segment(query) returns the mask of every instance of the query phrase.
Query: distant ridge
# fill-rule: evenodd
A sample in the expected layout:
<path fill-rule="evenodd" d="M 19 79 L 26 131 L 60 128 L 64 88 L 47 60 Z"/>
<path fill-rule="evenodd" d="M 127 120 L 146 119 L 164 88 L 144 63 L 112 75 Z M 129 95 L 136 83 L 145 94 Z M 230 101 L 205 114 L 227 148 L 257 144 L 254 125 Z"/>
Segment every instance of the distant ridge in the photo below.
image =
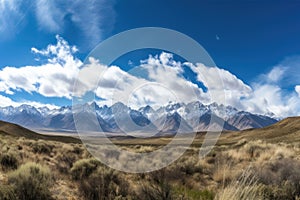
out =
<path fill-rule="evenodd" d="M 85 116 L 96 114 L 98 122 L 95 121 L 94 126 L 91 131 L 96 131 L 95 128 L 100 126 L 103 132 L 117 133 L 130 132 L 138 132 L 145 131 L 146 126 L 150 130 L 156 130 L 151 132 L 167 133 L 171 132 L 176 133 L 178 128 L 181 128 L 181 132 L 205 131 L 209 129 L 218 130 L 222 129 L 230 131 L 242 130 L 252 128 L 260 128 L 268 126 L 277 122 L 277 120 L 273 118 L 271 113 L 264 115 L 260 115 L 238 110 L 233 107 L 215 103 L 205 105 L 198 101 L 194 101 L 187 104 L 171 102 L 165 105 L 155 109 L 148 105 L 137 109 L 134 109 L 120 102 L 117 102 L 111 106 L 98 106 L 95 102 L 87 104 L 79 105 L 80 115 Z M 32 129 L 72 130 L 76 130 L 73 115 L 73 110 L 72 106 L 65 106 L 55 109 L 50 109 L 45 107 L 38 108 L 25 104 L 18 107 L 9 106 L 0 108 L 0 120 L 17 124 Z M 211 116 L 215 116 L 212 124 L 211 122 Z"/>
<path fill-rule="evenodd" d="M 272 125 L 262 128 L 256 128 L 240 131 L 224 131 L 218 141 L 219 144 L 236 144 L 240 141 L 246 139 L 247 141 L 252 140 L 258 140 L 260 139 L 265 141 L 278 143 L 279 142 L 287 142 L 289 143 L 300 142 L 300 117 L 289 117 Z M 81 143 L 80 139 L 75 138 L 67 136 L 45 135 L 40 134 L 18 125 L 2 121 L 0 121 L 0 135 L 8 135 L 14 137 L 23 137 L 28 139 L 39 140 L 46 140 L 62 142 L 67 143 Z M 152 144 L 156 138 L 165 138 L 166 135 L 161 134 L 156 137 L 146 139 L 148 140 L 136 138 L 129 136 L 124 137 L 122 136 L 111 137 L 114 141 L 134 143 L 138 144 L 141 140 L 141 144 L 145 144 L 145 141 L 150 144 Z M 199 132 L 198 137 L 202 138 L 206 134 L 203 132 Z"/>
<path fill-rule="evenodd" d="M 38 139 L 55 141 L 67 143 L 80 143 L 82 142 L 78 139 L 73 137 L 64 136 L 44 135 L 40 134 L 28 129 L 16 124 L 11 123 L 2 121 L 0 121 L 0 134 L 5 135 L 13 136 L 14 137 L 23 137 L 29 139 L 38 140 Z"/>

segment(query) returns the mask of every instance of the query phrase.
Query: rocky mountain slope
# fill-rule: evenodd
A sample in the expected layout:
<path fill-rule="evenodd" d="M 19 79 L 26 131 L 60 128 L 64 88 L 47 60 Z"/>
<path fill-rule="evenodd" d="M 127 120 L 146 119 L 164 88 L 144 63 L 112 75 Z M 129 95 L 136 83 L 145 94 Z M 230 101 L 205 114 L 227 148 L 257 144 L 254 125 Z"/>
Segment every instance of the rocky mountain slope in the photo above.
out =
<path fill-rule="evenodd" d="M 111 106 L 99 106 L 95 103 L 82 105 L 82 112 L 86 114 L 91 113 L 95 114 L 103 132 L 116 132 L 114 133 L 141 131 L 156 131 L 162 133 L 174 133 L 178 131 L 182 132 L 203 131 L 209 130 L 213 131 L 222 129 L 227 130 L 242 130 L 252 128 L 261 128 L 276 123 L 276 119 L 270 117 L 237 110 L 236 108 L 229 106 L 219 105 L 215 103 L 205 105 L 198 101 L 186 104 L 180 103 L 170 103 L 155 109 L 148 105 L 137 109 L 133 109 L 119 102 Z M 28 128 L 41 129 L 70 130 L 75 130 L 72 106 L 66 106 L 56 109 L 50 109 L 46 107 L 38 108 L 25 104 L 18 107 L 4 107 L 0 108 L 0 120 L 6 121 L 21 125 Z"/>

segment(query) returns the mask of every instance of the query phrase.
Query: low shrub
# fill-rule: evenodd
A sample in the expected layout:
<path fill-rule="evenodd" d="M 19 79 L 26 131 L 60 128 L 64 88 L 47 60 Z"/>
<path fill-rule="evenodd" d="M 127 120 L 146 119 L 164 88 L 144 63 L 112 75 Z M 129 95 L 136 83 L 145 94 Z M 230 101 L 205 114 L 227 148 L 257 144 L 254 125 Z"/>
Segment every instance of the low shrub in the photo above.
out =
<path fill-rule="evenodd" d="M 41 153 L 45 154 L 50 155 L 51 151 L 52 153 L 53 146 L 45 143 L 46 142 L 40 141 L 38 141 L 32 144 L 32 146 L 33 152 L 36 153 L 43 154 Z"/>
<path fill-rule="evenodd" d="M 185 174 L 189 175 L 193 175 L 195 173 L 202 173 L 203 169 L 202 168 L 199 164 L 199 158 L 195 156 L 190 156 L 185 159 L 180 160 L 180 162 L 177 162 L 177 164 L 179 168 L 179 170 Z"/>
<path fill-rule="evenodd" d="M 91 159 L 82 159 L 74 163 L 73 167 L 71 169 L 71 175 L 74 180 L 80 180 L 88 177 L 97 169 L 100 164 L 101 163 L 97 160 L 93 158 L 89 158 Z"/>
<path fill-rule="evenodd" d="M 294 199 L 300 196 L 300 161 L 288 158 L 277 160 L 269 163 L 259 168 L 261 169 L 256 172 L 260 182 L 266 185 L 264 195 L 269 197 L 272 199 L 287 199 L 285 200 Z M 274 188 L 274 190 L 270 190 L 270 186 Z"/>
<path fill-rule="evenodd" d="M 2 167 L 3 170 L 12 169 L 17 169 L 19 163 L 18 160 L 17 155 L 13 153 L 9 152 L 7 153 L 5 153 L 0 156 L 0 163 Z"/>
<path fill-rule="evenodd" d="M 154 172 L 150 172 L 147 176 L 148 182 L 142 185 L 139 192 L 139 196 L 143 199 L 148 200 L 169 200 L 173 199 L 173 195 L 171 190 L 171 186 L 170 182 L 168 178 L 168 172 L 165 168 Z"/>
<path fill-rule="evenodd" d="M 116 199 L 120 199 L 125 198 L 128 194 L 128 185 L 127 181 L 113 170 L 108 168 L 100 167 L 95 171 L 88 177 L 80 182 L 80 191 L 82 191 L 84 197 L 89 200 L 97 200 Z"/>
<path fill-rule="evenodd" d="M 292 185 L 277 186 L 273 185 L 274 186 L 263 185 L 260 190 L 262 195 L 263 199 L 280 200 L 284 199 L 285 200 L 297 200 L 296 196 L 291 195 L 291 191 Z"/>
<path fill-rule="evenodd" d="M 0 200 L 17 200 L 17 197 L 12 186 L 8 185 L 0 185 Z"/>
<path fill-rule="evenodd" d="M 49 169 L 38 164 L 34 163 L 27 163 L 25 164 L 20 166 L 20 168 L 15 171 L 10 173 L 8 177 L 8 179 L 9 183 L 13 185 L 14 187 L 15 194 L 17 195 L 18 199 L 25 200 L 48 199 L 52 199 L 51 194 L 49 188 L 51 185 L 53 181 L 51 174 Z"/>
<path fill-rule="evenodd" d="M 213 200 L 215 195 L 214 194 L 214 193 L 208 190 L 201 190 L 191 189 L 184 187 L 176 187 L 172 189 L 174 192 L 176 197 L 173 199 L 178 200 L 176 199 L 185 200 Z"/>
<path fill-rule="evenodd" d="M 56 162 L 56 166 L 59 172 L 64 174 L 68 174 L 70 172 L 70 168 L 74 167 L 73 166 L 73 163 L 77 160 L 77 156 L 73 153 L 69 152 L 65 152 L 64 154 L 58 153 L 58 154 L 55 159 L 57 163 Z"/>
<path fill-rule="evenodd" d="M 77 154 L 78 155 L 82 154 L 83 150 L 79 145 L 75 145 L 73 148 L 73 153 Z"/>

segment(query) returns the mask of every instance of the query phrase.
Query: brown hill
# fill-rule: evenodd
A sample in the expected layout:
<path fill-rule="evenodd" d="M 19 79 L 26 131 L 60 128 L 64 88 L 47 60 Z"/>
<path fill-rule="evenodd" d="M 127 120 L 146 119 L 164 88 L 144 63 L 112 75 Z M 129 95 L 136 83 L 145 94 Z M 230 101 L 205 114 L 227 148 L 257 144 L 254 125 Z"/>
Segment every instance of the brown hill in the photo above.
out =
<path fill-rule="evenodd" d="M 256 129 L 250 129 L 242 131 L 227 133 L 228 134 L 223 134 L 220 140 L 221 143 L 225 142 L 226 143 L 233 143 L 237 141 L 237 140 L 246 139 L 250 140 L 253 139 L 260 139 L 265 140 L 271 142 L 300 142 L 300 117 L 290 117 L 285 119 L 284 119 L 270 126 L 262 128 Z"/>
<path fill-rule="evenodd" d="M 254 140 L 263 140 L 268 142 L 277 143 L 282 142 L 289 143 L 293 143 L 300 142 L 300 117 L 289 117 L 270 126 L 263 128 L 243 130 L 244 131 L 224 131 L 221 135 L 218 140 L 218 145 L 230 145 L 235 144 L 244 139 L 249 140 L 247 141 Z M 114 143 L 122 145 L 137 144 L 146 145 L 165 145 L 171 141 L 174 137 L 166 137 L 146 138 L 148 139 L 142 138 L 133 138 L 123 137 L 122 141 L 120 138 L 112 139 Z M 201 145 L 206 134 L 206 132 L 199 132 L 194 140 L 193 145 L 197 146 Z M 180 139 L 185 140 L 184 137 Z"/>
<path fill-rule="evenodd" d="M 32 139 L 37 140 L 39 139 L 46 140 L 56 141 L 68 143 L 80 143 L 82 142 L 78 139 L 73 137 L 63 136 L 59 136 L 43 135 L 30 130 L 18 125 L 2 121 L 0 121 L 0 134 L 5 135 L 9 135 L 15 137 L 24 137 L 28 139 Z"/>

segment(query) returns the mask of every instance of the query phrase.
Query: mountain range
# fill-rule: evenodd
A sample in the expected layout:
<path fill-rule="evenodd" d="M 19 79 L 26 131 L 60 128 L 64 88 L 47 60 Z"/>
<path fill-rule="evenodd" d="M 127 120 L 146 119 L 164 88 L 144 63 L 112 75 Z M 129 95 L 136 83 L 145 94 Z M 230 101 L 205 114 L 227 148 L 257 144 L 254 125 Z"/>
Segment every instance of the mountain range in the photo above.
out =
<path fill-rule="evenodd" d="M 87 114 L 92 113 L 96 113 L 97 119 L 101 127 L 101 131 L 114 133 L 129 132 L 137 132 L 141 131 L 146 132 L 173 133 L 180 132 L 205 131 L 209 130 L 211 131 L 218 130 L 223 127 L 224 130 L 241 130 L 253 128 L 260 128 L 268 126 L 277 122 L 277 119 L 271 117 L 266 115 L 260 115 L 238 110 L 231 106 L 226 106 L 215 103 L 205 105 L 198 101 L 186 104 L 169 102 L 167 105 L 155 109 L 148 105 L 137 109 L 133 109 L 119 102 L 109 106 L 99 106 L 95 103 L 81 105 L 81 112 Z M 50 109 L 46 107 L 41 107 L 37 108 L 29 105 L 24 104 L 17 107 L 8 106 L 0 108 L 0 120 L 18 124 L 28 128 L 35 129 L 71 130 L 76 131 L 73 115 L 72 106 L 65 106 L 54 109 Z M 90 131 L 98 131 L 93 129 Z"/>

